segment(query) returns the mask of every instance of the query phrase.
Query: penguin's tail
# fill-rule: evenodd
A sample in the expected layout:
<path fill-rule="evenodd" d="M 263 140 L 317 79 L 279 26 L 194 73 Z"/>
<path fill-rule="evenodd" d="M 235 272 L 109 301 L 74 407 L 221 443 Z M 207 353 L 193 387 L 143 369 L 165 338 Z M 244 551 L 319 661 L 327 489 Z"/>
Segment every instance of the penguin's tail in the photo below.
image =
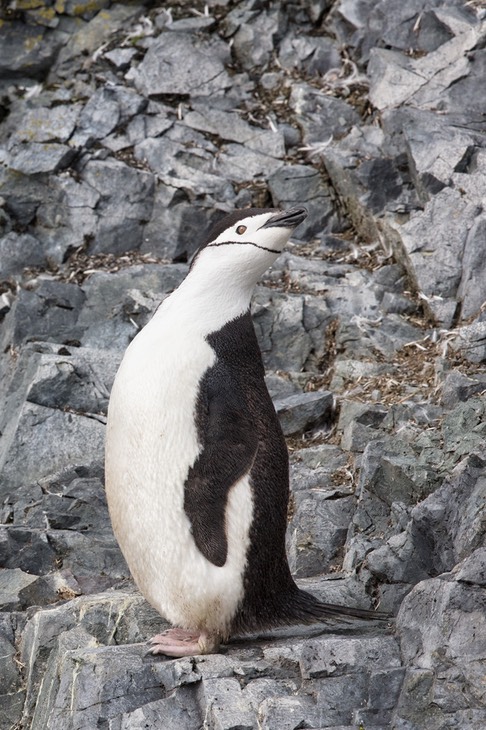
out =
<path fill-rule="evenodd" d="M 230 633 L 245 634 L 250 632 L 273 629 L 278 627 L 302 625 L 326 622 L 330 619 L 335 619 L 347 621 L 360 620 L 387 621 L 391 618 L 388 614 L 378 611 L 344 606 L 322 602 L 311 594 L 299 589 L 293 581 L 286 592 L 269 593 L 257 604 L 258 608 L 255 611 L 255 604 L 243 604 L 235 617 Z"/>
<path fill-rule="evenodd" d="M 302 590 L 298 590 L 289 596 L 281 616 L 286 624 L 308 624 L 320 622 L 332 618 L 332 619 L 351 620 L 358 619 L 363 620 L 386 621 L 390 619 L 390 615 L 386 613 L 378 611 L 344 606 L 322 602 L 313 595 Z"/>

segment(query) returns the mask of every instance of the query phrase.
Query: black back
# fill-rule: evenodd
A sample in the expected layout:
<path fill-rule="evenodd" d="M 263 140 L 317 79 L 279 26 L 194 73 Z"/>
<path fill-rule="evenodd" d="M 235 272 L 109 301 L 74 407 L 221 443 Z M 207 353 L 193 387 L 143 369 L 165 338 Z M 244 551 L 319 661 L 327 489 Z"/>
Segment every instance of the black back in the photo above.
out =
<path fill-rule="evenodd" d="M 191 521 L 194 539 L 202 553 L 216 565 L 223 565 L 226 559 L 225 508 L 230 487 L 250 469 L 250 481 L 253 494 L 253 516 L 244 582 L 244 600 L 234 620 L 232 630 L 241 631 L 273 625 L 280 620 L 285 597 L 297 591 L 288 566 L 285 548 L 285 539 L 289 490 L 288 453 L 281 427 L 264 381 L 264 369 L 250 313 L 246 312 L 206 338 L 218 357 L 215 364 L 206 372 L 201 382 L 197 406 L 197 425 L 202 451 L 189 473 L 185 486 L 185 510 Z"/>

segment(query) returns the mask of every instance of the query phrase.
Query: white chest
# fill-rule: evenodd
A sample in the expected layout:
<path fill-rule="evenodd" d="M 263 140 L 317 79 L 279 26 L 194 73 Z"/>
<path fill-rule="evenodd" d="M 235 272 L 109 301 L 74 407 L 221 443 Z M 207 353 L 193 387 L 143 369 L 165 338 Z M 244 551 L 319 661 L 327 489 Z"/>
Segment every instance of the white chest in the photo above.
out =
<path fill-rule="evenodd" d="M 114 531 L 134 578 L 145 597 L 164 615 L 174 623 L 190 628 L 208 624 L 208 616 L 213 616 L 218 630 L 228 624 L 242 596 L 244 571 L 253 506 L 248 475 L 242 478 L 231 490 L 227 507 L 226 524 L 229 547 L 227 563 L 220 569 L 201 556 L 192 538 L 190 522 L 184 510 L 184 485 L 188 472 L 203 447 L 199 440 L 195 415 L 200 382 L 204 374 L 215 362 L 215 353 L 203 337 L 194 331 L 189 338 L 188 333 L 153 319 L 128 348 L 114 383 L 109 408 L 106 444 L 106 490 Z"/>

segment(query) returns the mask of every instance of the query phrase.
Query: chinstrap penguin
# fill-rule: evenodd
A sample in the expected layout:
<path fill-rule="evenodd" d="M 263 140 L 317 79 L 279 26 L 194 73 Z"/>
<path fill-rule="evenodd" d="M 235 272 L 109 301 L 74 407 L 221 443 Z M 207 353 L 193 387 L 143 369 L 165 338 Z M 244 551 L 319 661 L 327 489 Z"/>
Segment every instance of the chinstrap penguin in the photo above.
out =
<path fill-rule="evenodd" d="M 250 300 L 256 282 L 281 253 L 292 232 L 308 215 L 303 207 L 284 211 L 252 209 L 237 210 L 218 223 L 195 255 L 186 279 L 163 303 L 127 349 L 115 380 L 109 404 L 106 446 L 106 491 L 114 532 L 137 585 L 144 596 L 175 627 L 153 638 L 151 651 L 175 657 L 213 652 L 232 635 L 290 624 L 318 622 L 332 616 L 366 618 L 382 616 L 374 612 L 322 603 L 296 586 L 289 569 L 285 548 L 289 485 L 288 452 L 279 422 L 264 381 L 264 368 L 250 313 Z"/>

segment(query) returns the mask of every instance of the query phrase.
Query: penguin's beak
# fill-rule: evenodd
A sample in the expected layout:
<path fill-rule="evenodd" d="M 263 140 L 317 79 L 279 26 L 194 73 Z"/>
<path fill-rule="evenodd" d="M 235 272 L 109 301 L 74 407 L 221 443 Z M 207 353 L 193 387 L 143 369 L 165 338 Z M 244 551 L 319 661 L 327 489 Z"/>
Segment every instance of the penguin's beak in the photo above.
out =
<path fill-rule="evenodd" d="M 279 212 L 273 216 L 261 226 L 261 229 L 272 227 L 295 228 L 302 223 L 307 216 L 307 210 L 303 207 L 290 208 L 288 211 Z"/>

